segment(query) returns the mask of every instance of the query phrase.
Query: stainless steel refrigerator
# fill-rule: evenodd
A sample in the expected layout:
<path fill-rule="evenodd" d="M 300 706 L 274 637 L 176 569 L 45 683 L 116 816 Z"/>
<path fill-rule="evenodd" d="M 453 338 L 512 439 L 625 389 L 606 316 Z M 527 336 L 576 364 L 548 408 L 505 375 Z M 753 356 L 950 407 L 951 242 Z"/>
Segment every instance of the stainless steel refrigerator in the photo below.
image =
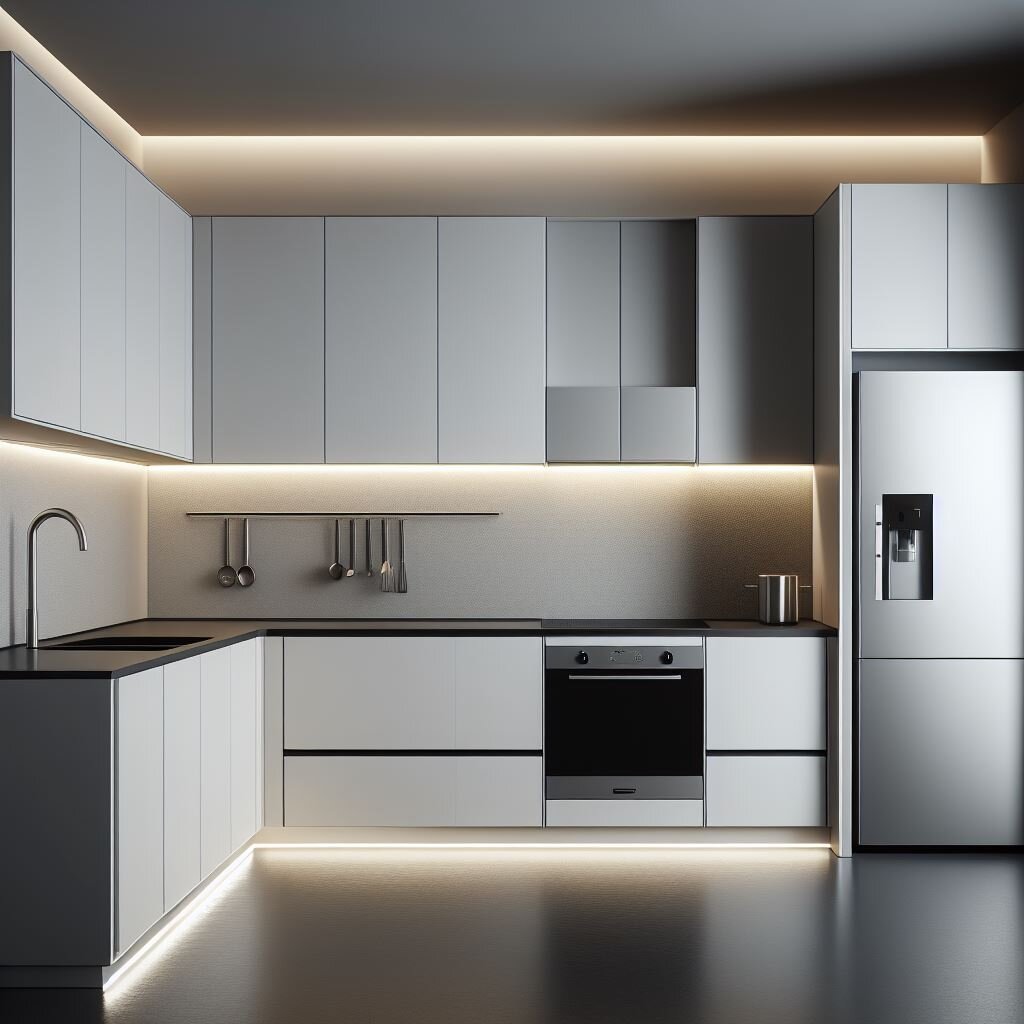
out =
<path fill-rule="evenodd" d="M 1024 373 L 992 371 L 942 372 L 872 371 L 857 374 L 858 560 L 858 843 L 863 846 L 1019 845 L 1024 838 Z"/>

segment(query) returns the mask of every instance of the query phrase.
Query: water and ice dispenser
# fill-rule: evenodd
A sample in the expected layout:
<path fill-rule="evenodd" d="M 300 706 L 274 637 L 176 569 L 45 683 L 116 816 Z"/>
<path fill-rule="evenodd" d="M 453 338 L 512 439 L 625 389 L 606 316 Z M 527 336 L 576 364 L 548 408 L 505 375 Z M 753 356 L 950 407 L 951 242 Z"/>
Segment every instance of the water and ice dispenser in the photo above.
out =
<path fill-rule="evenodd" d="M 882 505 L 875 505 L 875 600 L 931 600 L 933 596 L 933 494 L 882 494 Z"/>

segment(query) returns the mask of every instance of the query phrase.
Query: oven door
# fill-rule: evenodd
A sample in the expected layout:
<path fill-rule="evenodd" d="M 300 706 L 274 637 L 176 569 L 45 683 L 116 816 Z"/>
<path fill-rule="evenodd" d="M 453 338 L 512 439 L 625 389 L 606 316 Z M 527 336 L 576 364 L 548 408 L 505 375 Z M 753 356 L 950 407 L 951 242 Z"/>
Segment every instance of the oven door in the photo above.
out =
<path fill-rule="evenodd" d="M 703 670 L 694 668 L 624 671 L 547 669 L 545 681 L 545 763 L 547 799 L 703 799 Z"/>

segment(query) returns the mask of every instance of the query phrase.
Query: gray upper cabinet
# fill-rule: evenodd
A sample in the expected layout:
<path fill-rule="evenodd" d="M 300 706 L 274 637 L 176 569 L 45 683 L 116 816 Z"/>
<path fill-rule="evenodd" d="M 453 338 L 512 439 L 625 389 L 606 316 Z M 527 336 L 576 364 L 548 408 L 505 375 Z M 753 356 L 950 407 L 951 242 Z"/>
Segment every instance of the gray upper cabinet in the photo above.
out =
<path fill-rule="evenodd" d="M 139 171 L 129 166 L 126 176 L 126 438 L 130 444 L 155 451 L 160 443 L 160 192 Z"/>
<path fill-rule="evenodd" d="M 13 63 L 13 276 L 14 414 L 20 417 L 77 431 L 81 426 L 80 385 L 80 291 L 81 283 L 80 120 L 73 110 L 17 59 Z"/>
<path fill-rule="evenodd" d="M 852 346 L 856 349 L 941 349 L 947 346 L 947 188 L 944 184 L 884 185 L 852 185 L 851 197 L 851 308 Z"/>
<path fill-rule="evenodd" d="M 1024 230 L 1024 185 L 1016 184 L 948 185 L 948 346 L 957 349 L 1024 349 Z"/>
<path fill-rule="evenodd" d="M 620 422 L 619 399 L 620 360 L 619 249 L 619 221 L 548 221 L 547 232 L 547 458 L 549 462 L 617 462 L 620 456 L 619 433 Z"/>
<path fill-rule="evenodd" d="M 324 461 L 324 219 L 307 217 L 242 217 L 213 219 L 213 330 L 212 339 L 213 461 L 219 463 L 316 463 Z"/>
<path fill-rule="evenodd" d="M 191 219 L 161 193 L 159 212 L 159 450 L 184 458 L 190 457 L 191 413 L 191 264 L 192 252 Z"/>
<path fill-rule="evenodd" d="M 326 392 L 330 397 L 325 409 L 325 456 L 328 463 L 437 463 L 437 218 L 351 217 L 325 220 L 326 292 L 325 337 Z"/>
<path fill-rule="evenodd" d="M 811 217 L 701 217 L 698 230 L 698 261 L 699 461 L 711 464 L 779 464 L 813 462 L 813 223 Z"/>
<path fill-rule="evenodd" d="M 440 218 L 438 227 L 438 449 L 441 463 L 544 463 L 545 457 L 545 222 L 543 218 L 466 218 Z"/>
<path fill-rule="evenodd" d="M 125 162 L 118 152 L 86 124 L 81 123 L 81 428 L 83 432 L 114 440 L 125 440 Z"/>

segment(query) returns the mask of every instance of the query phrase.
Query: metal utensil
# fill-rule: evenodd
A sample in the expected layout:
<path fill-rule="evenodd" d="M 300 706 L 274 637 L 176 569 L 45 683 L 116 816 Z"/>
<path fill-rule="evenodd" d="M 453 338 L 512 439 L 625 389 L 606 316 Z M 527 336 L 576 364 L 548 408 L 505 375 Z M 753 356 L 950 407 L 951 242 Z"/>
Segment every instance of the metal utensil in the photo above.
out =
<path fill-rule="evenodd" d="M 225 563 L 217 572 L 217 581 L 223 587 L 232 587 L 237 581 L 237 575 L 231 563 L 230 548 L 230 520 L 226 518 L 224 521 L 224 555 Z"/>
<path fill-rule="evenodd" d="M 237 579 L 240 586 L 245 587 L 251 586 L 254 582 L 255 578 L 255 573 L 249 562 L 249 521 L 247 518 L 243 520 L 243 564 L 237 572 Z"/>
<path fill-rule="evenodd" d="M 346 577 L 351 577 L 355 575 L 355 549 L 356 545 L 355 536 L 355 521 L 350 519 L 349 522 L 349 563 L 345 572 Z"/>
<path fill-rule="evenodd" d="M 345 568 L 341 561 L 341 525 L 340 520 L 335 520 L 334 549 L 334 561 L 329 567 L 328 571 L 331 578 L 335 580 L 342 579 L 352 571 Z"/>
<path fill-rule="evenodd" d="M 375 574 L 372 563 L 372 550 L 371 523 L 368 518 L 365 522 L 365 577 L 372 578 Z"/>
<path fill-rule="evenodd" d="M 386 592 L 394 592 L 394 579 L 393 570 L 389 561 L 389 535 L 388 520 L 381 518 L 381 545 L 382 563 L 380 568 L 381 580 L 381 591 Z"/>
<path fill-rule="evenodd" d="M 406 548 L 405 541 L 405 520 L 399 520 L 399 564 L 397 576 L 396 592 L 401 593 L 407 593 L 408 591 L 405 555 Z"/>

